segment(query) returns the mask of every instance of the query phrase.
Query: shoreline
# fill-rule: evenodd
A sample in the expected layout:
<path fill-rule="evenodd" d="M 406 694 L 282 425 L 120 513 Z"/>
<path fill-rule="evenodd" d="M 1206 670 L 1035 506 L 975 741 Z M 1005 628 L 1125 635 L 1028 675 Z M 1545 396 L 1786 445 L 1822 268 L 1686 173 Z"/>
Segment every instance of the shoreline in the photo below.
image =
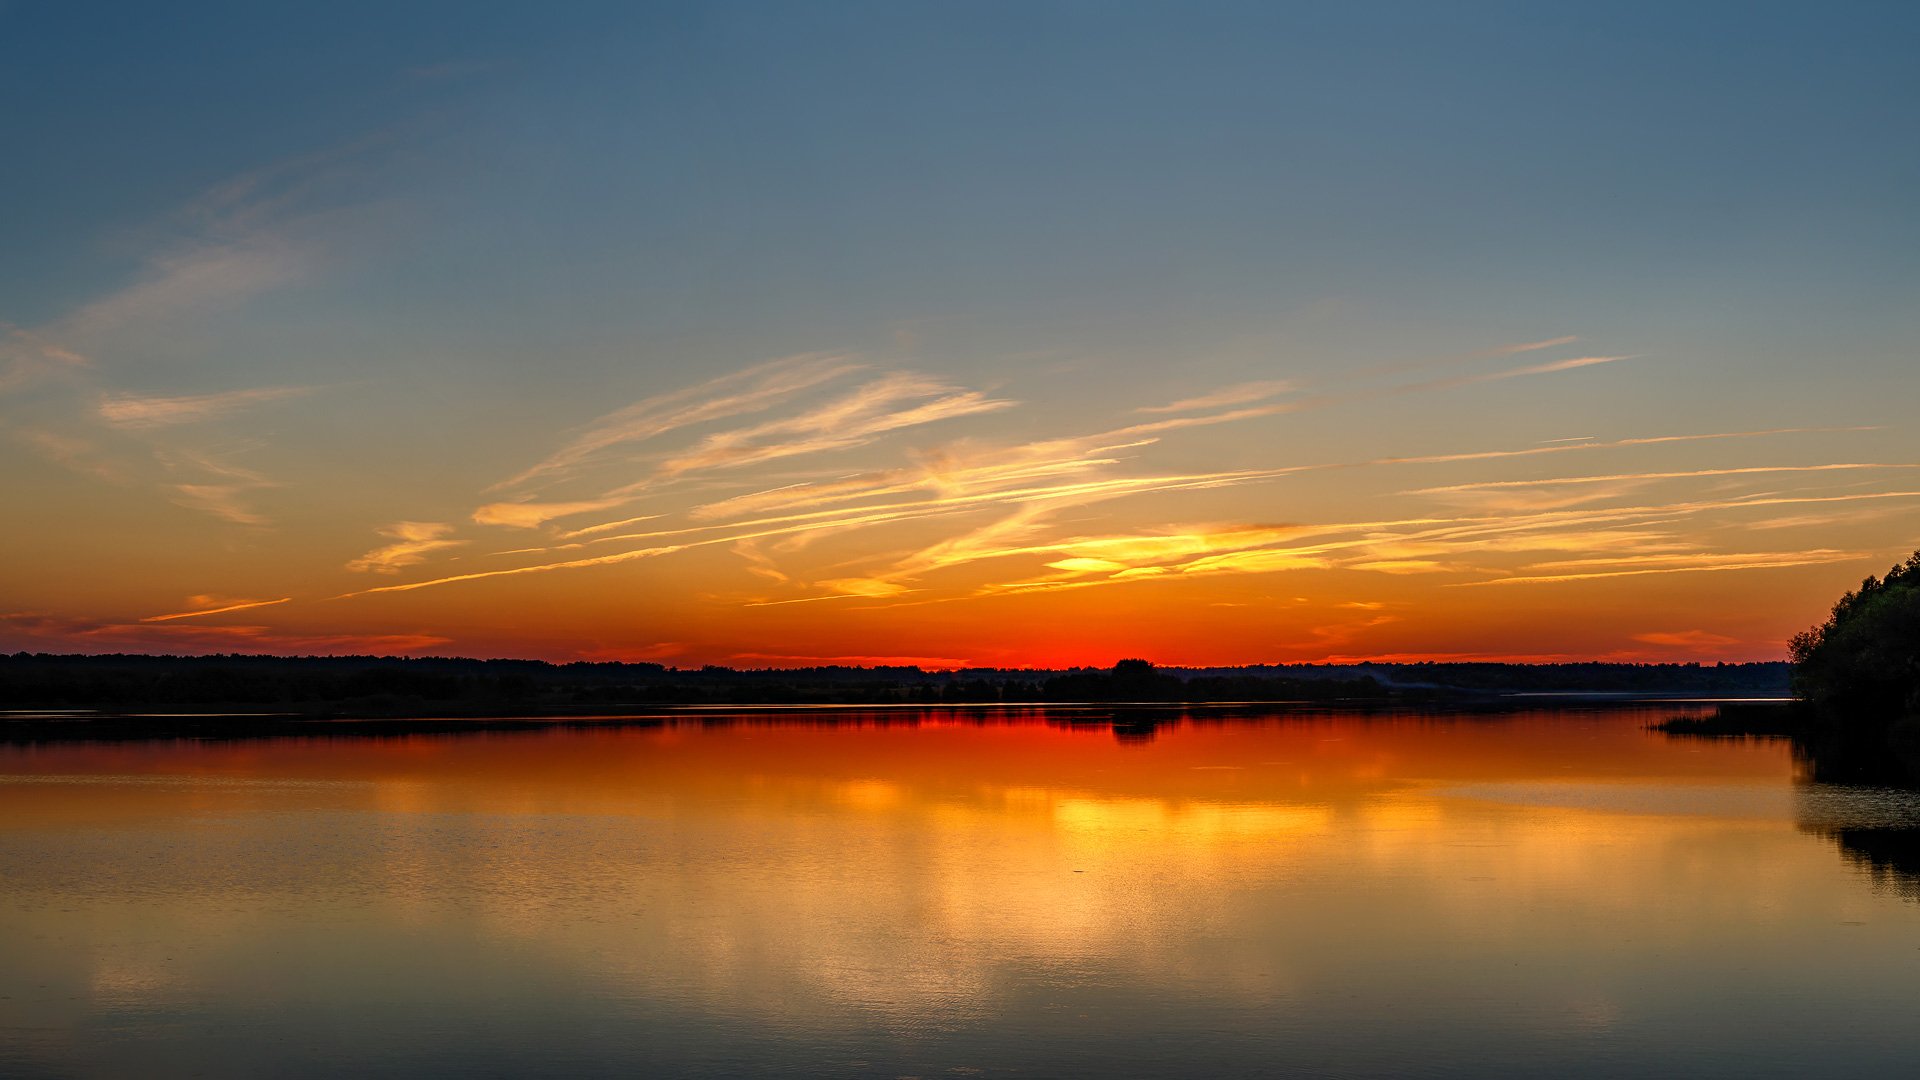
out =
<path fill-rule="evenodd" d="M 829 726 L 841 723 L 917 723 L 928 713 L 944 718 L 985 720 L 995 716 L 1027 715 L 1068 726 L 1105 727 L 1121 731 L 1146 731 L 1185 720 L 1224 722 L 1335 713 L 1372 716 L 1465 715 L 1490 717 L 1532 711 L 1606 712 L 1687 705 L 1716 707 L 1708 717 L 1676 717 L 1648 728 L 1676 735 L 1708 735 L 1671 724 L 1710 722 L 1725 705 L 1746 706 L 1737 710 L 1783 714 L 1790 701 L 1776 697 L 1702 698 L 1694 695 L 1530 694 L 1384 700 L 1378 698 L 1168 702 L 1080 701 L 881 703 L 638 704 L 627 708 L 529 709 L 503 704 L 491 708 L 422 706 L 404 710 L 316 708 L 285 710 L 210 706 L 132 710 L 18 707 L 0 710 L 0 744 L 25 745 L 57 743 L 357 737 L 499 733 L 549 730 L 650 728 L 688 722 L 807 722 Z M 1728 730 L 1710 734 L 1734 736 L 1754 733 Z"/>

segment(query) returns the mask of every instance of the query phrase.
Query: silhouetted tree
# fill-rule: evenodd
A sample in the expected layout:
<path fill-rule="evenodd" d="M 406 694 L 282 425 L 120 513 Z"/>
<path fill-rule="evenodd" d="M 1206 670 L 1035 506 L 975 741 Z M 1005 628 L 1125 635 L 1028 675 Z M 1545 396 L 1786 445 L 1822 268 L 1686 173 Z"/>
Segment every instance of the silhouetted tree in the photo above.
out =
<path fill-rule="evenodd" d="M 1884 579 L 1866 578 L 1859 589 L 1841 597 L 1824 623 L 1795 636 L 1790 645 L 1796 694 L 1825 713 L 1879 723 L 1920 712 L 1920 551 L 1903 563 L 1892 568 Z"/>
<path fill-rule="evenodd" d="M 1184 688 L 1182 682 L 1178 678 L 1158 672 L 1153 664 L 1145 659 L 1130 658 L 1118 661 L 1112 670 L 1111 677 L 1112 694 L 1116 699 L 1141 701 L 1178 700 Z"/>
<path fill-rule="evenodd" d="M 1808 730 L 1796 739 L 1798 752 L 1815 764 L 1814 777 L 1828 781 L 1909 784 L 1920 782 L 1920 551 L 1880 579 L 1868 576 L 1858 590 L 1843 595 L 1825 622 L 1792 638 L 1794 693 L 1807 705 Z"/>

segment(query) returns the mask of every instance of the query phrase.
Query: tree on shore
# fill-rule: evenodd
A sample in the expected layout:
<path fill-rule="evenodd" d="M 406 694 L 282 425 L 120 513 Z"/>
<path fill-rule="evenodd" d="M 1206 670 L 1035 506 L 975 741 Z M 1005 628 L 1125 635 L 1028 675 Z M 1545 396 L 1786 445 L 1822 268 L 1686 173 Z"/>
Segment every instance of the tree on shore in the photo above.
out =
<path fill-rule="evenodd" d="M 1920 716 L 1920 551 L 1891 569 L 1884 579 L 1866 578 L 1857 591 L 1848 592 L 1835 604 L 1827 621 L 1794 637 L 1790 643 L 1795 694 L 1830 719 L 1853 725 L 1883 726 L 1906 717 Z"/>

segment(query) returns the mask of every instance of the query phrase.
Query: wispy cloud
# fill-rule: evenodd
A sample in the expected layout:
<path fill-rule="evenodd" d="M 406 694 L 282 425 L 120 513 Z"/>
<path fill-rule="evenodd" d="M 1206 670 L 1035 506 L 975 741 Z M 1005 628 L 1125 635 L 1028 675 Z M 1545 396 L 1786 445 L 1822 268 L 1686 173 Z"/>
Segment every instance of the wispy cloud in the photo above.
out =
<path fill-rule="evenodd" d="M 1203 574 L 1263 566 L 1268 570 L 1320 564 L 1312 553 L 1297 550 L 1252 552 L 1281 538 L 1299 535 L 1300 527 L 1247 525 L 1174 528 L 1158 533 L 1066 538 L 1041 544 L 1031 542 L 1049 507 L 1028 507 L 1010 517 L 937 544 L 905 557 L 877 576 L 822 582 L 822 586 L 842 593 L 857 592 L 850 585 L 875 587 L 858 595 L 880 596 L 907 591 L 905 583 L 940 571 L 980 562 L 1019 558 L 1048 560 L 1044 566 L 1060 572 L 1046 577 L 988 586 L 989 591 L 1035 591 L 1087 584 L 1088 574 L 1115 580 L 1172 572 Z"/>
<path fill-rule="evenodd" d="M 115 457 L 93 440 L 69 433 L 45 430 L 33 427 L 19 427 L 9 433 L 16 442 L 25 447 L 42 459 L 63 467 L 107 482 L 124 483 L 130 482 L 129 472 Z"/>
<path fill-rule="evenodd" d="M 1856 561 L 1872 557 L 1872 552 L 1816 549 L 1800 552 L 1703 554 L 1692 556 L 1654 559 L 1653 566 L 1623 561 L 1593 561 L 1590 565 L 1609 565 L 1615 569 L 1555 574 L 1525 574 L 1482 581 L 1455 583 L 1449 587 L 1466 587 L 1544 584 L 1638 576 L 1786 568 Z"/>
<path fill-rule="evenodd" d="M 675 476 L 699 470 L 730 469 L 778 459 L 864 445 L 882 433 L 1012 407 L 1012 401 L 992 399 L 977 391 L 960 390 L 942 381 L 908 373 L 893 373 L 871 381 L 850 393 L 798 415 L 740 429 L 710 434 L 687 451 L 668 457 L 661 465 L 662 475 Z"/>
<path fill-rule="evenodd" d="M 1284 405 L 1154 421 L 1083 435 L 1050 439 L 1007 447 L 960 446 L 921 454 L 919 466 L 836 478 L 828 481 L 795 484 L 697 506 L 690 513 L 696 519 L 720 518 L 742 513 L 821 506 L 924 491 L 979 501 L 995 501 L 995 493 L 1005 493 L 1010 502 L 1044 491 L 1067 496 L 1074 492 L 1095 493 L 1105 489 L 1072 482 L 1052 489 L 1031 487 L 1034 481 L 1082 473 L 1120 463 L 1119 453 L 1151 445 L 1167 432 L 1260 418 L 1286 410 Z M 1212 474 L 1214 479 L 1273 477 L 1305 467 Z M 1120 486 L 1153 484 L 1155 479 L 1133 478 L 1113 481 Z M 1203 477 L 1191 474 L 1164 478 L 1184 485 Z M 603 525 L 578 530 L 568 536 L 591 535 L 608 527 Z"/>
<path fill-rule="evenodd" d="M 1176 401 L 1165 405 L 1143 406 L 1135 411 L 1143 413 L 1175 413 L 1217 408 L 1260 401 L 1294 391 L 1295 384 L 1285 379 L 1242 383 L 1221 388 L 1208 394 Z"/>
<path fill-rule="evenodd" d="M 277 483 L 256 472 L 201 452 L 160 450 L 154 455 L 169 473 L 191 478 L 170 484 L 172 501 L 179 505 L 206 513 L 233 524 L 259 526 L 269 524 L 268 519 L 253 506 L 250 497 L 256 491 L 277 487 Z"/>
<path fill-rule="evenodd" d="M 689 514 L 696 520 L 735 516 L 745 512 L 788 509 L 800 512 L 735 522 L 734 528 L 765 527 L 798 531 L 874 527 L 1000 504 L 1051 502 L 1065 504 L 1160 491 L 1193 490 L 1270 480 L 1314 470 L 1449 462 L 1607 449 L 1678 442 L 1764 437 L 1833 429 L 1786 429 L 1677 435 L 1500 450 L 1212 473 L 1116 478 L 1033 485 L 1031 479 L 1086 471 L 1118 462 L 1114 451 L 1148 445 L 1170 427 L 1224 423 L 1266 414 L 1256 409 L 1163 421 L 1001 449 L 963 450 L 927 456 L 919 468 L 884 471 L 825 481 L 790 485 L 694 507 Z M 629 519 L 584 527 L 562 534 L 562 540 L 591 542 L 648 541 L 693 536 L 717 530 L 717 524 L 635 533 L 613 531 L 642 519 Z M 804 509 L 917 492 L 960 492 L 933 498 L 868 505 L 857 509 Z"/>
<path fill-rule="evenodd" d="M 1064 505 L 1081 504 L 1128 495 L 1222 487 L 1288 475 L 1298 469 L 1282 469 L 1114 478 L 1008 489 L 929 499 L 804 512 L 727 523 L 639 533 L 594 536 L 585 543 L 624 542 L 690 535 L 719 529 L 773 526 L 750 536 L 769 536 L 813 530 L 844 529 L 849 526 L 914 521 L 997 505 L 1051 502 Z"/>
<path fill-rule="evenodd" d="M 31 331 L 7 326 L 0 350 L 0 424 L 34 431 L 27 444 L 44 458 L 102 480 L 149 488 L 176 503 L 238 525 L 266 524 L 249 494 L 275 482 L 229 461 L 235 449 L 209 450 L 202 431 L 184 437 L 175 429 L 217 421 L 240 410 L 306 393 L 305 387 L 272 387 L 187 395 L 130 392 L 110 384 L 110 373 L 142 357 L 189 325 L 194 336 L 206 335 L 205 319 L 304 278 L 342 238 L 354 235 L 355 200 L 340 198 L 346 179 L 360 172 L 376 140 L 268 165 L 216 185 L 147 231 L 148 248 L 130 283 L 95 296 Z M 31 387 L 31 397 L 6 393 Z"/>
<path fill-rule="evenodd" d="M 1107 571 L 1099 580 L 1124 581 L 1170 574 L 1230 572 L 1319 565 L 1397 574 L 1471 570 L 1476 558 L 1499 552 L 1554 551 L 1673 552 L 1682 542 L 1651 525 L 1664 518 L 1816 500 L 1897 498 L 1901 492 L 1869 492 L 1838 496 L 1752 497 L 1592 509 L 1459 517 L 1433 517 L 1331 526 L 1288 526 L 1305 537 L 1324 538 L 1266 554 L 1203 560 L 1215 552 L 1209 547 L 1192 566 L 1162 560 L 1139 564 L 1108 550 L 1122 542 L 1166 545 L 1167 537 L 1070 539 L 1046 544 L 983 542 L 996 526 L 975 529 L 921 551 L 877 573 L 829 578 L 837 589 L 861 588 L 867 595 L 901 595 L 918 576 L 967 562 L 1016 555 L 1041 555 L 1078 588 L 1084 575 Z M 770 516 L 734 522 L 590 537 L 588 543 L 679 541 L 610 557 L 574 559 L 482 575 L 457 575 L 417 584 L 423 587 L 512 573 L 543 572 L 655 556 L 695 546 L 898 524 L 1000 505 L 1049 504 L 1063 506 L 1128 495 L 1228 486 L 1282 477 L 1308 469 L 1353 467 L 1335 464 L 1218 473 L 1096 479 Z M 1598 444 L 1376 460 L 1373 465 L 1587 449 L 1679 441 L 1786 433 L 1779 431 L 1653 437 Z M 1038 512 L 1005 520 L 1009 524 L 1031 530 L 1043 517 Z M 1349 539 L 1337 538 L 1341 531 L 1362 534 Z"/>
<path fill-rule="evenodd" d="M 197 617 L 221 614 L 283 604 L 291 601 L 290 597 L 270 599 L 247 599 L 225 598 L 208 595 L 188 597 L 189 610 L 145 617 L 138 621 L 145 623 L 157 623 Z"/>
<path fill-rule="evenodd" d="M 186 314 L 226 306 L 292 282 L 310 265 L 306 253 L 285 238 L 260 233 L 246 238 L 186 248 L 154 258 L 146 277 L 132 286 L 87 304 L 64 318 L 58 328 L 61 336 L 89 340 L 142 323 L 176 319 Z"/>
<path fill-rule="evenodd" d="M 401 521 L 378 530 L 379 535 L 389 538 L 393 542 L 374 549 L 346 563 L 345 568 L 351 572 L 398 573 L 401 569 L 424 562 L 430 554 L 466 544 L 465 540 L 447 539 L 454 527 L 445 523 Z"/>
<path fill-rule="evenodd" d="M 975 495 L 1030 486 L 1039 481 L 1080 474 L 1119 462 L 1115 452 L 1144 443 L 1097 446 L 1086 445 L 1100 440 L 1054 440 L 1005 448 L 960 447 L 920 454 L 917 465 L 819 481 L 792 484 L 695 506 L 689 513 L 696 520 L 711 520 L 777 511 L 824 507 L 863 499 L 897 496 L 922 491 L 950 496 Z M 604 531 L 608 526 L 595 526 L 568 535 L 577 536 Z"/>
<path fill-rule="evenodd" d="M 1567 335 L 1548 339 L 1501 345 L 1412 362 L 1392 363 L 1352 369 L 1332 381 L 1343 383 L 1372 381 L 1421 371 L 1510 356 L 1573 344 L 1580 340 L 1577 336 Z"/>
<path fill-rule="evenodd" d="M 102 398 L 98 406 L 98 415 L 109 423 L 130 428 L 147 428 L 201 422 L 262 404 L 289 399 L 312 392 L 306 387 L 277 387 L 236 390 L 210 394 L 181 396 L 147 396 L 128 394 L 114 394 Z"/>
<path fill-rule="evenodd" d="M 1799 528 L 1811 528 L 1832 529 L 1843 524 L 1885 520 L 1910 513 L 1908 508 L 1890 505 L 1862 509 L 1819 513 L 1784 515 L 1741 522 L 1741 528 L 1745 530 L 1777 530 Z"/>
<path fill-rule="evenodd" d="M 992 559 L 1039 556 L 1057 574 L 987 585 L 974 595 L 1086 588 L 1209 574 L 1254 574 L 1330 568 L 1390 574 L 1509 573 L 1487 565 L 1488 558 L 1500 555 L 1558 552 L 1610 552 L 1609 557 L 1532 564 L 1497 581 L 1520 583 L 1656 572 L 1761 569 L 1858 558 L 1858 552 L 1689 553 L 1681 536 L 1643 525 L 1650 515 L 1663 514 L 1670 518 L 1755 505 L 1753 500 L 1726 500 L 1533 514 L 1314 525 L 1225 527 L 1134 536 L 1084 537 L 1017 546 L 952 545 L 938 558 L 903 563 L 881 579 L 897 586 L 933 569 Z M 1579 574 L 1541 574 L 1536 571 L 1578 569 Z"/>
<path fill-rule="evenodd" d="M 1740 563 L 1768 566 L 1784 563 L 1796 565 L 1806 558 L 1831 556 L 1862 557 L 1867 553 L 1844 552 L 1827 549 L 1816 549 L 1811 551 L 1759 552 L 1703 552 L 1649 553 L 1618 556 L 1606 556 L 1537 562 L 1529 565 L 1528 570 L 1575 571 L 1606 568 L 1647 569 Z"/>
<path fill-rule="evenodd" d="M 476 524 L 527 528 L 533 528 L 558 519 L 581 514 L 608 510 L 631 502 L 626 497 L 566 502 L 502 502 L 483 505 L 473 512 L 472 519 Z M 647 520 L 655 515 L 625 519 L 629 524 Z"/>
<path fill-rule="evenodd" d="M 1513 449 L 1383 458 L 1375 459 L 1366 463 L 1374 465 L 1403 464 L 1432 464 L 1487 460 L 1694 442 L 1759 438 L 1798 434 L 1877 431 L 1876 426 L 1849 426 L 1845 427 L 1792 427 L 1738 431 L 1639 437 L 1596 442 L 1561 443 Z"/>
<path fill-rule="evenodd" d="M 1676 471 L 1659 471 L 1495 481 L 1482 481 L 1406 490 L 1402 494 L 1439 494 L 1564 485 L 1607 484 L 1611 483 L 1788 473 L 1843 471 L 1884 469 L 1889 470 L 1920 468 L 1920 464 L 1894 463 L 1836 463 L 1815 465 L 1765 466 Z"/>
<path fill-rule="evenodd" d="M 392 654 L 415 653 L 447 646 L 453 639 L 442 635 L 427 633 L 347 634 L 288 630 L 262 625 L 200 625 L 183 622 L 112 622 L 58 615 L 44 612 L 0 612 L 0 635 L 47 643 L 63 649 L 90 651 L 106 648 L 162 652 L 205 651 L 229 653 L 333 653 Z"/>
<path fill-rule="evenodd" d="M 675 430 L 727 418 L 764 411 L 800 393 L 858 371 L 864 366 L 845 355 L 807 354 L 774 360 L 673 392 L 646 398 L 598 418 L 552 455 L 490 489 L 501 490 L 570 471 L 615 447 L 643 442 Z"/>
<path fill-rule="evenodd" d="M 1703 630 L 1652 632 L 1633 635 L 1633 640 L 1656 645 L 1690 648 L 1716 648 L 1741 644 L 1740 639 Z"/>
<path fill-rule="evenodd" d="M 1395 396 L 1415 393 L 1432 392 L 1507 380 L 1567 371 L 1613 363 L 1635 358 L 1629 355 L 1614 356 L 1590 356 L 1543 363 L 1489 372 L 1451 376 L 1386 388 L 1365 396 Z"/>
<path fill-rule="evenodd" d="M 443 577 L 422 581 L 373 588 L 344 594 L 336 599 L 344 599 L 379 594 L 407 592 L 427 588 L 465 582 L 542 573 L 587 567 L 611 565 L 669 554 L 686 549 L 687 545 L 677 545 L 627 551 L 608 555 L 491 571 L 484 571 Z"/>
<path fill-rule="evenodd" d="M 1579 340 L 1578 336 L 1568 335 L 1545 340 L 1500 346 L 1488 351 L 1494 355 L 1511 355 L 1567 345 Z"/>
<path fill-rule="evenodd" d="M 1363 388 L 1297 398 L 1275 411 L 1298 412 L 1422 394 L 1438 393 L 1455 389 L 1513 379 L 1557 373 L 1634 359 L 1632 355 L 1580 357 L 1485 372 L 1451 375 L 1410 382 L 1385 381 Z M 1338 382 L 1366 381 L 1385 375 L 1397 375 L 1441 364 L 1456 363 L 1458 358 L 1429 362 L 1356 373 Z M 1508 355 L 1565 343 L 1574 339 L 1557 339 L 1520 346 L 1509 346 L 1476 354 L 1480 358 Z"/>
<path fill-rule="evenodd" d="M 0 395 L 14 392 L 53 375 L 85 367 L 89 364 L 87 358 L 38 334 L 5 322 L 0 322 Z"/>
<path fill-rule="evenodd" d="M 1264 418 L 1296 410 L 1295 402 L 1167 418 L 1079 436 L 1001 448 L 922 451 L 918 468 L 898 468 L 788 484 L 697 505 L 687 512 L 695 521 L 818 508 L 922 492 L 944 495 L 957 492 L 982 502 L 1029 499 L 1032 481 L 1094 470 L 1117 464 L 1116 452 L 1148 446 L 1177 430 Z M 884 432 L 1010 407 L 1011 403 L 911 373 L 892 373 L 872 380 L 837 399 L 789 417 L 706 435 L 690 448 L 664 456 L 654 476 L 607 491 L 602 499 L 551 504 L 493 503 L 479 509 L 477 520 L 536 526 L 606 502 L 609 508 L 656 487 L 661 480 L 710 471 L 735 470 L 780 459 L 863 445 Z M 508 483 L 567 468 L 612 442 L 651 437 L 681 425 L 686 418 L 730 414 L 747 402 L 755 412 L 789 398 L 794 388 L 757 381 L 770 374 L 784 378 L 799 370 L 809 386 L 808 365 L 829 364 L 821 371 L 839 377 L 844 358 L 786 360 L 645 402 L 605 418 L 563 451 Z M 1148 413 L 1199 410 L 1254 402 L 1290 389 L 1285 382 L 1245 383 L 1167 406 L 1149 406 Z M 584 525 L 562 534 L 561 539 L 631 539 L 676 533 L 603 535 L 657 515 Z M 1481 382 L 1608 362 L 1616 357 L 1587 357 L 1461 378 Z M 1557 339 L 1494 349 L 1500 355 L 1567 343 Z M 1206 483 L 1238 483 L 1251 477 L 1244 475 L 1207 477 Z M 1259 471 L 1265 477 L 1333 465 Z M 934 504 L 933 499 L 900 510 L 912 515 Z M 1158 479 L 1125 484 L 1150 491 Z M 1189 477 L 1165 478 L 1182 485 L 1199 482 Z M 1086 487 L 1079 493 L 1094 498 L 1099 490 Z"/>
<path fill-rule="evenodd" d="M 495 488 L 514 489 L 471 513 L 474 524 L 541 529 L 554 543 L 488 553 L 490 569 L 429 576 L 343 594 L 360 597 L 639 562 L 724 544 L 739 557 L 740 580 L 754 591 L 722 594 L 734 603 L 764 605 L 845 601 L 879 607 L 1223 575 L 1342 572 L 1431 577 L 1448 584 L 1568 580 L 1577 575 L 1754 569 L 1847 555 L 1836 552 L 1702 554 L 1702 514 L 1724 523 L 1799 497 L 1764 493 L 1619 505 L 1643 483 L 1906 467 L 1859 464 L 1613 472 L 1538 480 L 1489 480 L 1409 489 L 1416 497 L 1474 496 L 1471 508 L 1369 522 L 1143 526 L 1092 535 L 1085 522 L 1129 513 L 1116 506 L 1070 518 L 1066 511 L 1129 498 L 1245 486 L 1318 471 L 1418 467 L 1857 429 L 1784 428 L 1601 439 L 1584 437 L 1508 448 L 1229 470 L 1155 468 L 1153 448 L 1180 431 L 1251 421 L 1372 396 L 1432 391 L 1611 365 L 1625 356 L 1583 356 L 1401 384 L 1342 398 L 1272 400 L 1294 388 L 1279 381 L 1240 384 L 1140 411 L 1139 423 L 999 445 L 963 434 L 930 447 L 894 438 L 898 464 L 831 472 L 828 453 L 876 444 L 887 435 L 1010 409 L 1013 401 L 914 372 L 873 372 L 845 355 L 792 357 L 637 403 L 599 418 L 545 459 Z M 431 534 L 392 538 L 406 561 L 355 567 L 391 572 L 454 542 L 456 526 L 435 525 Z M 1562 338 L 1490 349 L 1479 361 L 1569 344 Z M 847 533 L 892 528 L 888 543 L 849 541 Z M 643 501 L 647 514 L 594 521 Z"/>
<path fill-rule="evenodd" d="M 263 527 L 271 522 L 246 501 L 245 495 L 251 488 L 264 485 L 220 484 L 178 484 L 173 486 L 173 501 L 179 506 L 208 514 L 219 519 L 233 524 Z"/>

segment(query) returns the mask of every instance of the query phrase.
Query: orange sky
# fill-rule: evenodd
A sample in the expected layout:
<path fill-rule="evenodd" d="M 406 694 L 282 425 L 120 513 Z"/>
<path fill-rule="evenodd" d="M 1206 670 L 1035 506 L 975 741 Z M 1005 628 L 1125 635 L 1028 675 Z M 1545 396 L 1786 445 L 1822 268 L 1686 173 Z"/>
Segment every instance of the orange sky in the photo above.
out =
<path fill-rule="evenodd" d="M 1459 375 L 1384 373 L 1352 401 L 1288 383 L 1214 389 L 1194 400 L 1112 410 L 1106 423 L 1055 427 L 1009 385 L 989 393 L 840 356 L 784 359 L 630 404 L 578 427 L 487 484 L 475 479 L 422 495 L 421 512 L 367 529 L 330 517 L 329 494 L 273 523 L 214 522 L 126 503 L 73 504 L 67 529 L 9 534 L 11 582 L 8 649 L 440 653 L 784 666 L 830 663 L 917 663 L 927 667 L 1104 664 L 1127 654 L 1192 665 L 1380 658 L 1771 660 L 1847 586 L 1898 558 L 1920 502 L 1920 478 L 1883 427 L 1642 431 L 1638 436 L 1539 438 L 1443 428 L 1415 437 L 1397 429 L 1446 412 L 1469 382 L 1512 382 L 1532 410 L 1535 436 L 1597 380 L 1634 378 L 1634 360 L 1582 357 L 1582 342 L 1560 339 L 1491 348 L 1436 364 Z M 45 498 L 75 482 L 47 474 Z M 1335 436 L 1357 422 L 1370 434 Z"/>

